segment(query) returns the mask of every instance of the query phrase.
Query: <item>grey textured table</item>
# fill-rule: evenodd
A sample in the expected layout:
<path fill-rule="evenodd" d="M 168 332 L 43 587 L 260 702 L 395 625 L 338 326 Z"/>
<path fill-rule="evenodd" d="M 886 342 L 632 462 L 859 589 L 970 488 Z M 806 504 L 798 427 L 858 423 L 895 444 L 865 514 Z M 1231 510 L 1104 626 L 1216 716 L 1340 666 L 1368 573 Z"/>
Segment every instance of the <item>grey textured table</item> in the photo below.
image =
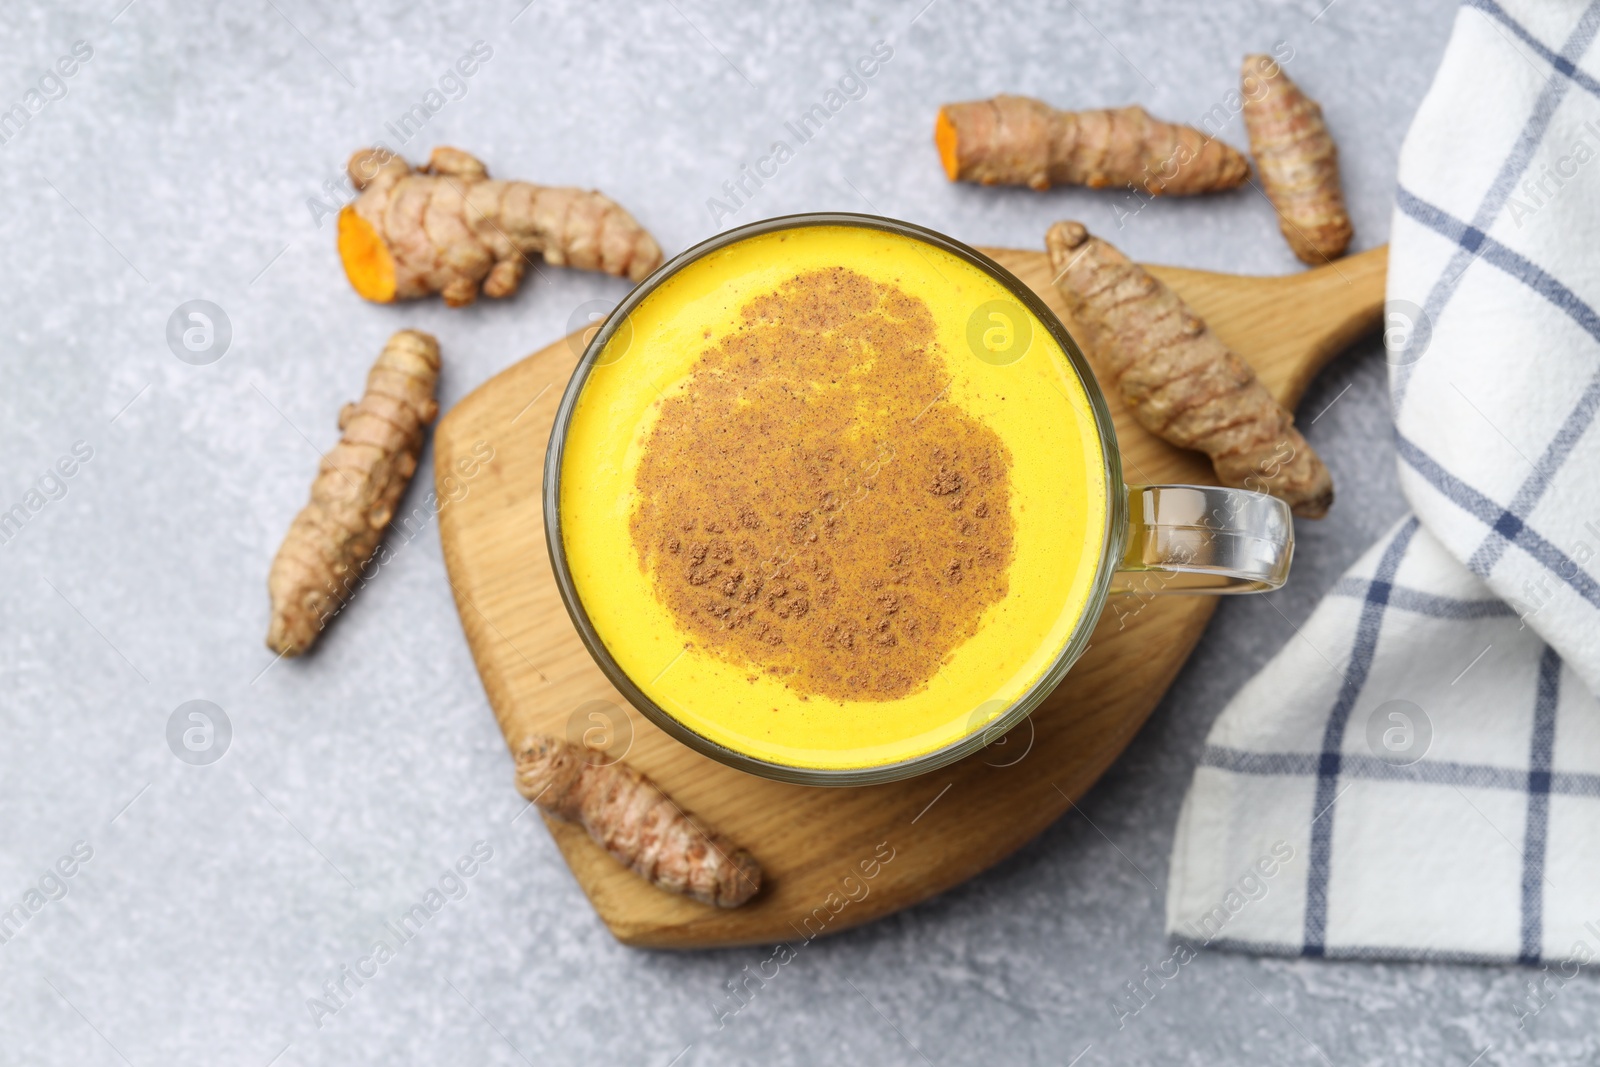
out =
<path fill-rule="evenodd" d="M 23 902 L 27 918 L 0 947 L 0 1063 L 36 1064 L 929 1063 L 1472 1063 L 1573 1062 L 1596 1053 L 1594 988 L 1573 984 L 1520 1033 L 1509 1008 L 1533 973 L 1510 969 L 1279 961 L 1206 953 L 1118 1028 L 1122 986 L 1170 953 L 1160 923 L 1172 823 L 1207 728 L 1230 694 L 1282 645 L 1343 568 L 1400 513 L 1378 345 L 1370 340 L 1331 367 L 1307 396 L 1300 417 L 1339 481 L 1340 501 L 1326 522 L 1303 525 L 1293 584 L 1276 596 L 1229 601 L 1145 731 L 1084 804 L 1012 859 L 957 890 L 873 926 L 812 945 L 718 1028 L 728 986 L 768 952 L 643 953 L 617 945 L 594 917 L 537 819 L 519 817 L 507 756 L 462 641 L 432 526 L 403 546 L 308 660 L 275 664 L 263 647 L 267 565 L 348 400 L 389 331 L 413 323 L 443 340 L 445 406 L 515 359 L 564 333 L 577 307 L 625 291 L 615 279 L 546 269 L 512 300 L 451 312 L 436 302 L 381 309 L 355 299 L 332 252 L 332 222 L 311 206 L 352 149 L 380 138 L 416 159 L 437 142 L 470 147 L 498 174 L 607 190 L 675 252 L 724 226 L 782 212 L 839 207 L 907 217 L 977 243 L 1036 246 L 1048 221 L 1076 215 L 1146 260 L 1250 273 L 1297 269 L 1256 192 L 1144 207 L 1107 192 L 988 190 L 946 184 L 929 139 L 936 104 L 1010 90 L 1083 106 L 1140 101 L 1161 115 L 1195 122 L 1234 87 L 1241 54 L 1288 42 L 1293 75 L 1323 101 L 1340 144 L 1360 248 L 1386 238 L 1398 146 L 1448 35 L 1453 10 L 1350 0 L 1228 5 L 1069 3 L 992 8 L 958 0 L 757 6 L 714 0 L 606 6 L 507 0 L 432 12 L 422 4 L 259 0 L 211 5 L 104 0 L 6 10 L 0 107 L 20 102 L 76 40 L 93 48 L 69 79 L 43 81 L 39 110 L 1 146 L 4 360 L 0 364 L 0 509 L 44 499 L 1 548 L 0 908 Z M 894 56 L 816 137 L 728 218 L 707 204 L 880 39 Z M 343 974 L 479 840 L 491 855 L 415 936 L 360 986 Z M 198 298 L 223 308 L 233 335 L 221 360 L 196 366 L 175 358 L 164 333 L 176 307 Z M 233 733 L 220 761 L 191 767 L 168 749 L 168 718 L 196 698 L 224 708 Z M 404 143 L 386 128 L 442 83 L 443 106 Z M 478 40 L 493 51 L 469 79 L 444 78 Z M 93 456 L 65 480 L 45 473 L 80 440 Z"/>

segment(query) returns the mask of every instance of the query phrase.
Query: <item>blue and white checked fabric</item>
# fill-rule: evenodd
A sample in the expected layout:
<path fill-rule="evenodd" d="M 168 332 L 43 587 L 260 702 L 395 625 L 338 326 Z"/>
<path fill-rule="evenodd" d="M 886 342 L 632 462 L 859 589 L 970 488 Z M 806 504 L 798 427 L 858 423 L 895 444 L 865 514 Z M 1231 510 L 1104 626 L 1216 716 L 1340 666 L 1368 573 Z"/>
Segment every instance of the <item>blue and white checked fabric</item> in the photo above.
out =
<path fill-rule="evenodd" d="M 1469 0 L 1460 11 L 1440 70 L 1411 127 L 1401 155 L 1389 270 L 1391 383 L 1403 490 L 1414 511 L 1352 567 L 1283 650 L 1237 696 L 1214 725 L 1178 821 L 1167 904 L 1168 932 L 1191 943 L 1300 956 L 1536 963 L 1600 955 L 1600 548 L 1600 48 L 1600 4 Z"/>

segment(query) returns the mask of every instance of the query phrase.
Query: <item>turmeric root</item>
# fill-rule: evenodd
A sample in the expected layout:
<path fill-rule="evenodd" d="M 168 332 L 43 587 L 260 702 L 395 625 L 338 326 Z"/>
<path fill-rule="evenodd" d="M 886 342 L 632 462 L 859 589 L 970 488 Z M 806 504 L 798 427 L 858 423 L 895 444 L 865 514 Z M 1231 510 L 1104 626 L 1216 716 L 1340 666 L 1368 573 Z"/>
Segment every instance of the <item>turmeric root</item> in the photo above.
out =
<path fill-rule="evenodd" d="M 1229 486 L 1267 492 L 1286 501 L 1296 515 L 1313 519 L 1325 516 L 1333 497 L 1331 474 L 1294 425 L 1292 414 L 1278 404 L 1248 365 L 1225 346 L 1172 290 L 1077 222 L 1058 222 L 1047 232 L 1046 243 L 1059 289 L 1087 340 L 1103 381 L 1113 382 L 1140 425 L 1172 444 L 1208 453 L 1220 481 Z"/>
<path fill-rule="evenodd" d="M 516 782 L 520 793 L 550 815 L 579 824 L 616 859 L 657 887 L 720 907 L 731 908 L 743 904 L 759 890 L 762 876 L 758 862 L 748 853 L 684 812 L 646 776 L 620 762 L 603 765 L 590 759 L 587 750 L 550 736 L 531 736 L 525 739 L 516 757 Z"/>
<path fill-rule="evenodd" d="M 273 562 L 267 583 L 272 607 L 267 647 L 286 657 L 302 654 L 363 581 L 359 572 L 371 558 L 418 463 L 424 428 L 438 413 L 434 395 L 440 367 L 439 344 L 430 334 L 404 329 L 392 336 L 368 374 L 366 390 L 359 403 L 346 404 L 338 416 L 342 438 L 321 461 L 309 502 L 294 519 Z"/>
<path fill-rule="evenodd" d="M 427 165 L 415 173 L 405 160 L 379 147 L 360 150 L 351 157 L 347 170 L 360 195 L 339 213 L 338 247 L 349 281 L 362 297 L 380 303 L 439 294 L 452 307 L 472 304 L 479 292 L 498 299 L 516 291 L 532 255 L 542 254 L 547 263 L 599 270 L 639 282 L 663 262 L 657 242 L 620 206 L 598 192 L 489 179 L 484 164 L 460 149 L 436 146 Z"/>
<path fill-rule="evenodd" d="M 1245 182 L 1250 166 L 1238 151 L 1197 129 L 1154 119 L 1140 107 L 1064 112 L 1032 98 L 1004 95 L 988 100 L 944 105 L 936 117 L 935 140 L 947 177 L 952 181 L 971 181 L 983 184 L 1024 184 L 1041 191 L 1057 183 L 1094 187 L 1138 185 L 1151 195 L 1189 195 L 1230 189 Z"/>
<path fill-rule="evenodd" d="M 1242 108 L 1251 148 L 1265 192 L 1279 214 L 1280 228 L 1296 257 L 1314 266 L 1344 254 L 1353 234 L 1343 198 L 1335 144 L 1328 133 L 1319 104 L 1307 97 L 1272 58 L 1265 55 L 1246 56 L 1242 71 L 1245 102 Z M 1251 86 L 1252 79 L 1259 79 L 1260 88 Z"/>

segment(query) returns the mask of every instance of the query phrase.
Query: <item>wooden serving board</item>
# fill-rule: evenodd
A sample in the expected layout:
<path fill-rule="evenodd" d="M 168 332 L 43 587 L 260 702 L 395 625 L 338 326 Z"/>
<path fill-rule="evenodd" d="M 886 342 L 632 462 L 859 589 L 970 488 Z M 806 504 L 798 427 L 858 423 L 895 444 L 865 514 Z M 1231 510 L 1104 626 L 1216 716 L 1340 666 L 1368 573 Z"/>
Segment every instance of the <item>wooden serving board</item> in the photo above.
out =
<path fill-rule="evenodd" d="M 548 820 L 550 830 L 599 916 L 621 942 L 648 947 L 700 947 L 763 943 L 843 930 L 911 905 L 977 874 L 1029 841 L 1082 796 L 1130 741 L 1181 667 L 1215 608 L 1214 597 L 1123 598 L 1120 612 L 1108 607 L 1085 654 L 1051 697 L 1004 740 L 961 762 L 910 780 L 861 788 L 816 788 L 777 783 L 736 771 L 705 758 L 656 729 L 611 687 L 579 641 L 554 585 L 545 545 L 541 507 L 542 468 L 553 415 L 583 345 L 566 338 L 520 361 L 470 394 L 443 419 L 436 430 L 436 482 L 486 441 L 495 456 L 471 477 L 468 494 L 439 513 L 443 551 L 464 629 L 492 707 L 508 740 L 538 731 L 565 737 L 569 716 L 587 700 L 608 700 L 629 713 L 635 737 L 626 758 L 692 811 L 752 851 L 766 871 L 762 893 L 741 908 L 721 910 L 655 889 L 613 860 L 579 826 Z M 1277 398 L 1292 406 L 1320 367 L 1381 318 L 1387 251 L 1380 248 L 1287 277 L 1259 278 L 1151 266 L 1255 369 Z M 1113 391 L 1107 394 L 1129 482 L 1215 482 L 1204 456 L 1174 449 L 1141 430 Z M 1072 327 L 1043 252 L 985 249 L 1039 294 Z"/>

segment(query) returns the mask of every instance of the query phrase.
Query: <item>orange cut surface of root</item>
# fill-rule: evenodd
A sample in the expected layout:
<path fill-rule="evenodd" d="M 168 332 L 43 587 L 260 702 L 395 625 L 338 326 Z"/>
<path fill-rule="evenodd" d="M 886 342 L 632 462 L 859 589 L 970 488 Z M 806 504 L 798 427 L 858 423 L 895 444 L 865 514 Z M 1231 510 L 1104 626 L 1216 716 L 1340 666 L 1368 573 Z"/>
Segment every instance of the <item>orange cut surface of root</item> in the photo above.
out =
<path fill-rule="evenodd" d="M 935 142 L 943 168 L 949 180 L 953 182 L 959 180 L 960 166 L 957 131 L 945 108 L 941 107 L 936 117 L 935 132 Z"/>
<path fill-rule="evenodd" d="M 375 228 L 350 206 L 344 206 L 338 217 L 338 251 L 349 281 L 360 296 L 372 302 L 387 303 L 394 301 L 396 290 L 396 270 L 393 258 Z"/>

